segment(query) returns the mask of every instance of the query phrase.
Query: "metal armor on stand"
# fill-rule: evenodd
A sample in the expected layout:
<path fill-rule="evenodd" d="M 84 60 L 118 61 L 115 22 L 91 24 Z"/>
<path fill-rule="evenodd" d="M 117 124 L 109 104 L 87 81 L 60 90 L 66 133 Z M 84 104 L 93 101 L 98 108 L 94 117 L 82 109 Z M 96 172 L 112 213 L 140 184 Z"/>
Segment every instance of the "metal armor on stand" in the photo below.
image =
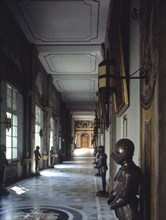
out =
<path fill-rule="evenodd" d="M 134 163 L 132 159 L 134 152 L 134 145 L 132 141 L 128 139 L 121 139 L 116 143 L 115 150 L 112 154 L 113 159 L 117 164 L 121 166 L 116 176 L 114 181 L 114 185 L 113 189 L 110 194 L 110 199 L 109 197 L 108 204 L 109 204 L 111 209 L 115 210 L 116 215 L 119 220 L 141 220 L 139 216 L 140 215 L 139 211 L 139 193 L 140 189 L 143 179 L 143 175 L 141 169 Z"/>

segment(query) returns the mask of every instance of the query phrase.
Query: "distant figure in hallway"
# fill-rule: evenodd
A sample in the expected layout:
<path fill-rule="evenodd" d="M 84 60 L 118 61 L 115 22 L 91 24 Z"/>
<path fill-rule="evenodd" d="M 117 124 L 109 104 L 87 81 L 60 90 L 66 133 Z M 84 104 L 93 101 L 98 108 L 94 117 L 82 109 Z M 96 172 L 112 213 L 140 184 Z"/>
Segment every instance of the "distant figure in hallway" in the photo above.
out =
<path fill-rule="evenodd" d="M 50 154 L 50 167 L 52 167 L 53 169 L 54 165 L 54 158 L 55 156 L 54 147 L 51 147 Z"/>
<path fill-rule="evenodd" d="M 37 175 L 41 174 L 39 172 L 39 165 L 41 157 L 40 150 L 39 152 L 40 147 L 38 146 L 36 146 L 36 150 L 34 151 L 35 159 L 35 171 L 36 175 Z"/>
<path fill-rule="evenodd" d="M 106 190 L 106 173 L 108 169 L 107 162 L 107 153 L 106 155 L 104 146 L 99 146 L 99 156 L 98 165 L 100 172 L 102 180 L 102 184 L 103 190 L 97 192 L 96 195 L 99 196 L 104 197 L 108 197 L 109 194 L 108 193 Z"/>
<path fill-rule="evenodd" d="M 116 143 L 115 150 L 112 154 L 112 158 L 117 164 L 121 166 L 116 176 L 114 181 L 115 183 L 113 189 L 110 194 L 110 199 L 109 197 L 108 204 L 109 204 L 111 209 L 115 210 L 116 215 L 119 220 L 141 220 L 139 217 L 139 200 L 137 196 L 138 194 L 139 196 L 140 187 L 143 180 L 143 174 L 140 168 L 141 167 L 136 166 L 132 159 L 133 158 L 134 150 L 134 145 L 132 141 L 128 139 L 121 139 Z"/>
<path fill-rule="evenodd" d="M 0 145 L 0 196 L 7 195 L 10 193 L 7 190 L 7 188 L 6 190 L 4 186 L 5 182 L 5 172 L 6 166 L 9 166 L 8 160 L 6 158 L 6 146 L 4 145 Z"/>

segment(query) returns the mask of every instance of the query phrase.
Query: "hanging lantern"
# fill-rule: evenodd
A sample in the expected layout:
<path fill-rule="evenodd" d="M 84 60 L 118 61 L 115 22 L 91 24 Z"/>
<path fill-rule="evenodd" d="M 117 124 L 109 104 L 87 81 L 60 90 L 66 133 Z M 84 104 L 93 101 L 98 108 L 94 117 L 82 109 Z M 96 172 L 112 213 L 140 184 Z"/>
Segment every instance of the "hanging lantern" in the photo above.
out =
<path fill-rule="evenodd" d="M 114 93 L 116 88 L 115 70 L 115 59 L 109 59 L 102 61 L 99 65 L 99 78 L 98 83 L 99 93 L 105 96 L 105 99 L 108 99 L 109 95 Z"/>

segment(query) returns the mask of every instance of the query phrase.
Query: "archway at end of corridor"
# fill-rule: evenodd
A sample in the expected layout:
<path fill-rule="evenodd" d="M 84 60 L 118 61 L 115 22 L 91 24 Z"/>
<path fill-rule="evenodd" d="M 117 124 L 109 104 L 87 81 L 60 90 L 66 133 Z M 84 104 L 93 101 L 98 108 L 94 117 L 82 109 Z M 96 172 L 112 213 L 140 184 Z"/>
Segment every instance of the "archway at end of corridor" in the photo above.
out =
<path fill-rule="evenodd" d="M 81 148 L 89 148 L 89 135 L 87 133 L 83 133 L 81 136 Z"/>
<path fill-rule="evenodd" d="M 91 133 L 90 132 L 80 131 L 78 132 L 76 132 L 75 146 L 76 150 L 78 148 L 93 148 L 92 143 L 92 137 L 93 137 Z"/>

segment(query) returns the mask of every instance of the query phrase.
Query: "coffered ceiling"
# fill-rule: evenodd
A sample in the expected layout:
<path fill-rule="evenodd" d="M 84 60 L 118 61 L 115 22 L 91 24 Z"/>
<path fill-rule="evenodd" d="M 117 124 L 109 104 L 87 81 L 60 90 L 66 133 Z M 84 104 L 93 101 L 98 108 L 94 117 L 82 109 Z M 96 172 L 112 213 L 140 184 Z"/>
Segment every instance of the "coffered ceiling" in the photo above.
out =
<path fill-rule="evenodd" d="M 39 54 L 39 58 L 48 74 L 52 75 L 55 86 L 61 94 L 64 101 L 73 114 L 78 119 L 87 120 L 94 117 L 95 104 L 97 100 L 96 93 L 98 89 L 98 65 L 101 60 L 100 47 L 102 42 L 104 42 L 107 22 L 109 3 L 110 0 L 54 0 L 50 1 L 36 0 L 37 1 L 24 0 L 20 1 L 8 1 L 8 4 L 22 29 L 30 43 L 35 44 Z"/>

